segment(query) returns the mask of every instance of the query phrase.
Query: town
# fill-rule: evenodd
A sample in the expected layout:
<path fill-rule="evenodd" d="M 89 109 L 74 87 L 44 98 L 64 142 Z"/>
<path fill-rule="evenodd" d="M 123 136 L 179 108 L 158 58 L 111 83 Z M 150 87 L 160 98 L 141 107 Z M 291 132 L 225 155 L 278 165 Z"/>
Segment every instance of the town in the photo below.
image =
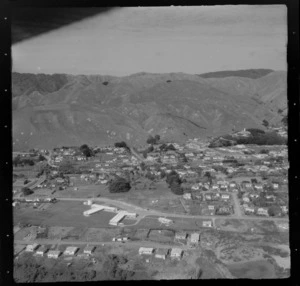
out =
<path fill-rule="evenodd" d="M 255 248 L 247 246 L 245 239 L 251 240 L 260 234 L 262 242 L 265 238 L 281 241 L 282 246 L 288 238 L 288 162 L 286 145 L 271 145 L 239 144 L 228 146 L 212 147 L 211 142 L 197 138 L 190 139 L 184 144 L 162 141 L 159 135 L 150 136 L 144 146 L 132 147 L 123 141 L 110 146 L 101 146 L 90 147 L 86 144 L 73 147 L 58 147 L 52 150 L 38 149 L 14 153 L 13 192 L 15 251 L 16 262 L 35 257 L 40 262 L 49 259 L 53 265 L 64 264 L 69 269 L 71 265 L 83 261 L 84 268 L 93 267 L 95 278 L 98 272 L 94 269 L 103 268 L 103 257 L 108 255 L 115 262 L 119 254 L 123 260 L 116 266 L 121 272 L 107 274 L 110 278 L 131 277 L 149 277 L 155 275 L 156 279 L 198 278 L 202 277 L 231 278 L 237 262 L 242 263 L 269 254 L 268 275 L 285 275 L 289 268 L 288 258 L 283 262 L 282 256 L 272 255 L 262 247 Z M 229 255 L 227 247 L 233 243 L 242 244 L 241 250 L 237 249 Z M 235 133 L 235 137 L 246 137 L 251 131 L 244 130 Z M 286 130 L 278 128 L 272 131 L 286 138 Z M 239 233 L 239 239 L 233 237 L 231 233 Z M 219 243 L 226 238 L 229 243 Z"/>

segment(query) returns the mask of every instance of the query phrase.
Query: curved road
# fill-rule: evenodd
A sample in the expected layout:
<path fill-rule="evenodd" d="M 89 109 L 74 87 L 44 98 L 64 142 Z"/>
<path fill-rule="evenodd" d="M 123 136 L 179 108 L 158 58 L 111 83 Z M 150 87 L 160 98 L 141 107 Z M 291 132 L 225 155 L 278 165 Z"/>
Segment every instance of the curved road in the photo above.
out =
<path fill-rule="evenodd" d="M 262 217 L 247 217 L 249 216 L 238 217 L 237 215 L 227 216 L 206 216 L 196 215 L 178 214 L 166 213 L 154 210 L 149 210 L 124 202 L 110 199 L 101 197 L 103 198 L 94 198 L 92 201 L 102 203 L 100 202 L 105 202 L 118 207 L 125 209 L 130 212 L 135 212 L 144 217 L 153 215 L 155 216 L 170 217 L 185 218 L 204 219 L 215 220 L 216 218 L 223 219 L 231 219 L 252 220 L 263 220 L 280 221 L 284 221 L 288 222 L 288 219 L 284 218 Z M 57 200 L 68 201 L 85 201 L 89 199 L 85 198 L 56 198 Z"/>

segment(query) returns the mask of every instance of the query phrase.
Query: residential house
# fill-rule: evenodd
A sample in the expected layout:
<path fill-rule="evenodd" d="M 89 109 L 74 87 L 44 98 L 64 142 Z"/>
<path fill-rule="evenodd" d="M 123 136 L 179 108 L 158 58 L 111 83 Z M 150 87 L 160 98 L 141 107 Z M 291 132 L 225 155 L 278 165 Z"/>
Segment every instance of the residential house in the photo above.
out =
<path fill-rule="evenodd" d="M 27 245 L 25 251 L 28 252 L 32 252 L 36 250 L 39 246 L 39 244 L 35 243 Z"/>
<path fill-rule="evenodd" d="M 210 210 L 214 210 L 215 208 L 215 206 L 213 205 L 208 205 L 208 209 Z"/>
<path fill-rule="evenodd" d="M 62 251 L 56 250 L 49 250 L 47 254 L 48 258 L 52 258 L 56 259 L 60 256 L 61 252 Z"/>
<path fill-rule="evenodd" d="M 202 226 L 205 227 L 212 227 L 212 221 L 203 221 Z"/>
<path fill-rule="evenodd" d="M 42 256 L 46 253 L 47 249 L 43 244 L 41 247 L 40 246 L 36 252 L 36 255 Z"/>
<path fill-rule="evenodd" d="M 243 200 L 245 202 L 249 203 L 250 201 L 249 197 L 243 197 L 242 201 Z"/>
<path fill-rule="evenodd" d="M 222 199 L 226 200 L 230 199 L 230 195 L 228 194 L 222 194 L 221 197 Z"/>
<path fill-rule="evenodd" d="M 179 259 L 181 258 L 183 254 L 183 250 L 178 248 L 172 248 L 171 251 L 170 257 L 175 259 Z"/>
<path fill-rule="evenodd" d="M 152 254 L 154 250 L 154 248 L 152 248 L 140 247 L 139 250 L 139 255 L 152 255 Z"/>
<path fill-rule="evenodd" d="M 252 207 L 245 207 L 244 209 L 246 213 L 254 213 L 255 211 L 256 210 Z"/>
<path fill-rule="evenodd" d="M 184 199 L 190 200 L 191 198 L 191 193 L 185 193 L 183 196 Z"/>
<path fill-rule="evenodd" d="M 180 240 L 185 240 L 187 237 L 187 233 L 185 232 L 177 232 L 175 235 L 175 239 Z"/>
<path fill-rule="evenodd" d="M 257 214 L 260 215 L 268 216 L 268 210 L 264 208 L 258 208 L 257 210 Z"/>
<path fill-rule="evenodd" d="M 78 247 L 69 246 L 69 248 L 68 246 L 64 252 L 64 255 L 73 255 L 77 252 L 78 248 Z"/>
<path fill-rule="evenodd" d="M 161 248 L 160 248 L 156 250 L 155 255 L 156 258 L 165 260 L 169 252 L 169 249 Z"/>
<path fill-rule="evenodd" d="M 191 236 L 190 242 L 194 244 L 198 244 L 200 238 L 200 234 L 198 233 L 192 233 Z"/>

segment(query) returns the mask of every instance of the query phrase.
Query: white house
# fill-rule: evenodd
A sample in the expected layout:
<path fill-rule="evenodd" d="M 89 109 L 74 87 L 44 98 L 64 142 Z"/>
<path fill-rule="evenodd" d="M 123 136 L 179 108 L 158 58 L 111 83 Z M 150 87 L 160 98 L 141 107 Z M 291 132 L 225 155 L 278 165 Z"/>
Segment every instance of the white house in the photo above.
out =
<path fill-rule="evenodd" d="M 183 196 L 184 199 L 190 200 L 191 198 L 191 193 L 185 193 Z"/>
<path fill-rule="evenodd" d="M 140 247 L 139 250 L 139 254 L 142 255 L 152 255 L 152 254 L 154 250 L 153 248 Z"/>

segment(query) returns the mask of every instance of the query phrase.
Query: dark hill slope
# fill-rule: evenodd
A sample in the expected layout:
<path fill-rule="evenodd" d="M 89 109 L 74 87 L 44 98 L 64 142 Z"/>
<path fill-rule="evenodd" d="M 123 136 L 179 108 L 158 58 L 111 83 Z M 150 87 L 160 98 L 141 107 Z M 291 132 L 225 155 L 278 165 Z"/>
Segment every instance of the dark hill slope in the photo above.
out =
<path fill-rule="evenodd" d="M 201 74 L 199 76 L 203 78 L 216 78 L 235 77 L 243 77 L 252 79 L 256 79 L 264 76 L 274 71 L 270 69 L 247 69 L 245 70 L 227 71 L 223 71 L 213 72 Z"/>
<path fill-rule="evenodd" d="M 262 102 L 268 102 L 273 99 L 275 104 L 283 102 L 285 94 L 284 75 L 278 74 L 265 77 L 255 80 L 243 78 L 209 79 L 204 79 L 196 75 L 190 75 L 181 73 L 163 74 L 153 74 L 141 73 L 125 77 L 96 76 L 46 75 L 21 74 L 13 73 L 13 135 L 14 149 L 21 149 L 34 147 L 47 148 L 64 145 L 79 145 L 85 143 L 92 145 L 110 144 L 120 140 L 126 140 L 135 145 L 144 144 L 149 134 L 160 134 L 163 139 L 175 141 L 183 141 L 190 137 L 203 137 L 227 133 L 234 128 L 261 127 L 262 120 L 266 118 L 274 118 L 276 112 L 271 111 L 268 105 Z M 254 95 L 256 91 L 261 91 L 261 96 L 257 100 Z M 239 87 L 243 83 L 244 88 Z"/>

